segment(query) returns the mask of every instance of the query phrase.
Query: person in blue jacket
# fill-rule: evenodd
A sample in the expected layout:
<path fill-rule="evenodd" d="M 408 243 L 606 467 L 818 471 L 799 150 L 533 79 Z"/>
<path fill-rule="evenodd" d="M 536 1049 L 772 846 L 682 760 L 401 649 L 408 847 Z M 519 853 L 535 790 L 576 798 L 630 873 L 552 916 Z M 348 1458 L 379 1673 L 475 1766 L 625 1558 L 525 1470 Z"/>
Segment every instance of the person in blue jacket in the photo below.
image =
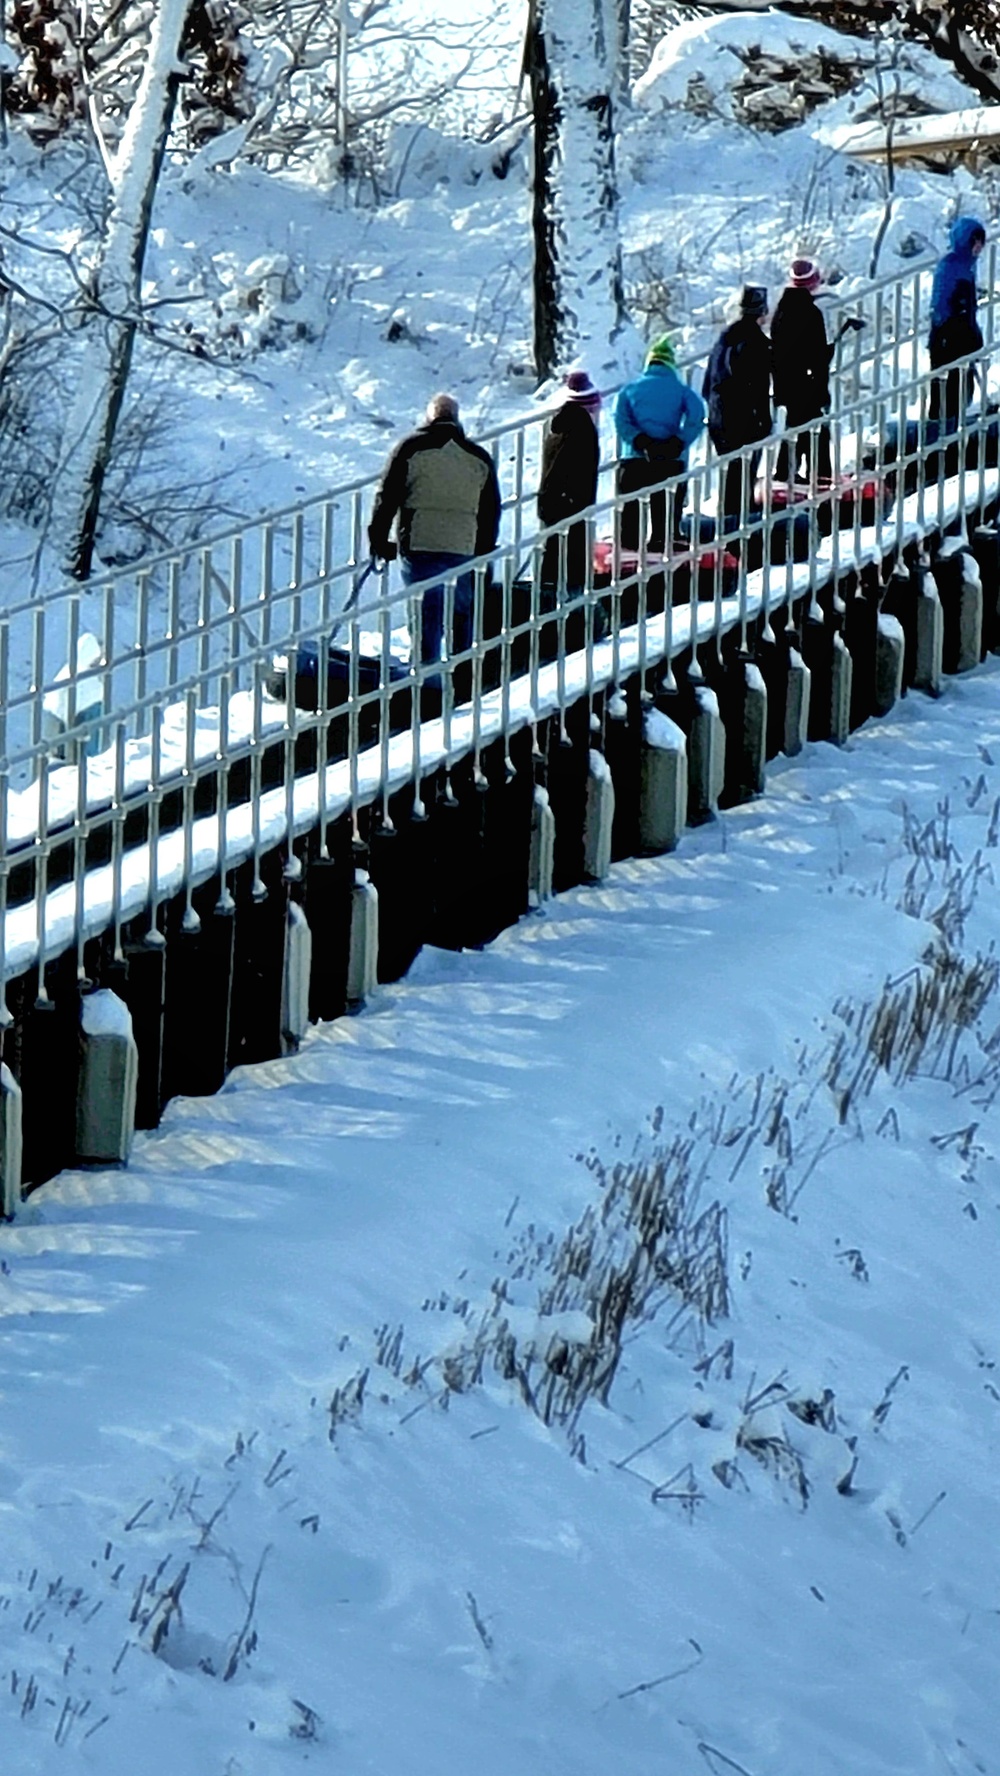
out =
<path fill-rule="evenodd" d="M 617 492 L 623 494 L 653 488 L 649 501 L 649 550 L 663 554 L 667 541 L 667 491 L 663 483 L 686 470 L 689 448 L 705 425 L 706 409 L 701 397 L 678 376 L 674 349 L 670 337 L 662 336 L 648 349 L 643 374 L 622 387 L 615 400 L 614 419 L 619 441 Z M 621 508 L 620 546 L 631 551 L 639 549 L 640 501 L 633 501 Z M 670 534 L 677 539 L 686 493 L 686 482 L 680 481 L 671 491 Z"/>
<path fill-rule="evenodd" d="M 940 259 L 935 271 L 931 299 L 931 322 L 928 342 L 932 369 L 937 370 L 983 348 L 983 338 L 977 319 L 976 263 L 986 243 L 986 231 L 982 222 L 970 215 L 956 218 L 951 227 L 949 251 Z M 939 421 L 944 418 L 947 432 L 957 431 L 960 412 L 968 405 L 974 373 L 969 366 L 936 378 L 931 391 L 930 418 Z"/>

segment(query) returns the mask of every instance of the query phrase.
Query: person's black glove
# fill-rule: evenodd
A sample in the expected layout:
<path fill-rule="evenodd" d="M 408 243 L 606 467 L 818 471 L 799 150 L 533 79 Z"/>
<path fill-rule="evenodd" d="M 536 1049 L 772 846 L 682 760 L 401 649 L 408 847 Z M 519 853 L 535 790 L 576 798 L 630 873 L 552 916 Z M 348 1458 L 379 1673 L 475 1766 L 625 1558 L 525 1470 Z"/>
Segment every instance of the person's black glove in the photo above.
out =
<path fill-rule="evenodd" d="M 850 316 L 843 321 L 841 330 L 842 332 L 863 330 L 866 325 L 866 321 L 863 317 L 855 316 Z"/>
<path fill-rule="evenodd" d="M 395 541 L 387 540 L 378 542 L 370 540 L 371 554 L 376 558 L 386 562 L 391 562 L 397 559 L 398 547 Z"/>
<path fill-rule="evenodd" d="M 634 442 L 647 459 L 655 463 L 676 462 L 678 453 L 676 439 L 658 439 L 644 433 L 639 433 Z"/>

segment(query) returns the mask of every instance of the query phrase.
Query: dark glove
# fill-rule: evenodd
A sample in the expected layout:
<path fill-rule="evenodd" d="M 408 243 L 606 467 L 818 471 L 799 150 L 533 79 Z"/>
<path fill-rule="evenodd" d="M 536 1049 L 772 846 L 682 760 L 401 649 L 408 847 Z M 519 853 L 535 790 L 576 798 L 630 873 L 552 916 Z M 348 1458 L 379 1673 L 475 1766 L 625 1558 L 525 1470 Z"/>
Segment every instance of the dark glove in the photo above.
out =
<path fill-rule="evenodd" d="M 679 460 L 677 446 L 675 440 L 653 440 L 649 454 L 650 460 L 656 463 L 677 465 Z"/>
<path fill-rule="evenodd" d="M 637 435 L 635 442 L 647 459 L 657 463 L 678 462 L 678 445 L 676 439 L 658 439 L 643 433 Z"/>
<path fill-rule="evenodd" d="M 371 554 L 375 557 L 386 562 L 393 562 L 398 557 L 398 547 L 395 541 L 387 540 L 377 542 L 373 539 L 370 539 Z"/>
<path fill-rule="evenodd" d="M 845 319 L 841 328 L 841 332 L 846 332 L 850 330 L 857 331 L 863 330 L 866 325 L 865 319 L 858 316 L 853 316 Z"/>

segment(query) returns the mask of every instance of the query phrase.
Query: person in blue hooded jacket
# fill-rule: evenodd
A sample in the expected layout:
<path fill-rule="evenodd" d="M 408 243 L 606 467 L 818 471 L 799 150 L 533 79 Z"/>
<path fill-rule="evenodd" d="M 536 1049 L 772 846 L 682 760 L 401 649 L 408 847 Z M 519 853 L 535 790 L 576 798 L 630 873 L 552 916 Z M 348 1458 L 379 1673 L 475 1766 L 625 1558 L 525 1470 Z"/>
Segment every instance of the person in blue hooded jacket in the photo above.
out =
<path fill-rule="evenodd" d="M 935 270 L 931 300 L 931 322 L 928 342 L 932 369 L 937 370 L 983 348 L 983 337 L 977 319 L 976 263 L 986 242 L 985 226 L 976 217 L 964 216 L 956 219 L 951 226 L 949 251 L 941 258 Z M 932 386 L 930 416 L 934 421 L 944 417 L 947 431 L 956 431 L 960 412 L 968 405 L 974 373 L 968 366 L 937 378 Z"/>
<path fill-rule="evenodd" d="M 642 374 L 622 387 L 615 400 L 614 418 L 619 444 L 617 491 L 621 494 L 650 489 L 648 549 L 659 554 L 665 552 L 667 539 L 667 498 L 663 482 L 687 469 L 689 447 L 705 425 L 706 409 L 701 397 L 678 376 L 673 345 L 668 336 L 662 336 L 650 347 Z M 622 506 L 620 538 L 622 548 L 635 552 L 639 549 L 640 501 L 634 501 Z M 686 483 L 680 481 L 672 491 L 671 536 L 677 538 L 686 494 Z"/>

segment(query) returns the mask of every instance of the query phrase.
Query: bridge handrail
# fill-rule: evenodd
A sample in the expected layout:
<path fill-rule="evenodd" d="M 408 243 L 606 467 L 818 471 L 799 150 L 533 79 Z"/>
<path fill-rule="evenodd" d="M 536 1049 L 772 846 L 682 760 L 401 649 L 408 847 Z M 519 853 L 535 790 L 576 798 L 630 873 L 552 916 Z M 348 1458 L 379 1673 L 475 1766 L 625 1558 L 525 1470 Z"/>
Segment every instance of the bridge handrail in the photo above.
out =
<path fill-rule="evenodd" d="M 27 738 L 36 744 L 46 731 L 46 702 L 66 700 L 71 720 L 80 692 L 100 680 L 102 712 L 135 702 L 145 706 L 149 689 L 167 696 L 183 681 L 182 657 L 192 644 L 223 648 L 227 623 L 232 628 L 226 651 L 235 663 L 240 659 L 239 635 L 250 627 L 265 643 L 269 638 L 267 607 L 298 585 L 305 624 L 316 623 L 305 602 L 312 592 L 325 622 L 335 596 L 366 552 L 363 498 L 377 478 L 364 477 L 177 550 L 165 550 L 81 587 L 71 581 L 47 599 L 25 598 L 11 606 L 0 623 L 0 755 L 22 756 Z M 836 411 L 858 394 L 869 371 L 874 391 L 897 382 L 907 360 L 915 372 L 922 348 L 921 289 L 934 261 L 927 258 L 896 274 L 887 273 L 853 297 L 836 299 L 835 308 L 874 302 L 872 338 L 852 333 L 854 356 L 835 383 Z M 526 434 L 532 430 L 539 442 L 549 408 L 486 431 L 487 442 L 514 438 L 516 482 L 507 504 L 515 546 L 538 529 L 533 507 L 535 488 L 525 486 Z M 996 242 L 987 251 L 988 299 L 983 312 L 988 347 L 996 337 Z M 80 634 L 96 628 L 97 664 L 80 663 Z M 886 339 L 885 292 L 891 292 L 892 338 Z"/>
<path fill-rule="evenodd" d="M 92 596 L 114 588 L 138 573 L 148 573 L 188 559 L 202 550 L 222 548 L 263 527 L 276 525 L 339 501 L 350 500 L 375 489 L 381 477 L 381 469 L 233 524 L 183 545 L 165 547 L 145 555 L 125 569 L 114 568 L 87 581 L 84 586 L 69 579 L 52 588 L 44 597 L 71 597 L 82 591 Z M 835 294 L 825 304 L 834 320 L 845 310 L 867 305 L 887 290 L 902 291 L 907 285 L 916 297 L 922 280 L 933 273 L 939 254 L 914 259 L 903 271 L 886 272 L 843 295 Z M 855 334 L 854 354 L 844 369 L 855 375 L 878 362 L 887 351 L 897 355 L 905 346 L 921 344 L 926 328 L 915 300 L 914 317 L 901 339 L 897 333 L 888 343 L 882 336 L 881 312 L 873 335 Z M 533 411 L 474 431 L 476 440 L 496 453 L 499 442 L 542 427 L 559 407 L 555 396 Z M 997 260 L 1000 236 L 989 237 L 981 264 L 985 264 L 984 339 L 988 348 L 996 335 L 996 313 L 1000 300 Z M 703 350 L 679 357 L 678 370 L 690 380 L 693 372 L 705 366 L 708 354 Z M 6 608 L 8 619 L 37 607 L 39 593 L 34 593 Z M 535 492 L 518 488 L 504 500 L 507 509 L 526 499 L 533 499 Z M 619 385 L 611 385 L 601 391 L 605 397 L 615 394 Z"/>
<path fill-rule="evenodd" d="M 183 642 L 172 635 L 154 647 L 194 648 L 194 664 L 164 689 L 147 685 L 140 696 L 105 705 L 95 717 L 76 710 L 59 740 L 70 759 L 54 761 L 51 741 L 37 732 L 0 769 L 0 946 L 19 899 L 35 906 L 35 954 L 44 961 L 58 952 L 49 919 L 51 877 L 64 849 L 72 851 L 73 921 L 61 949 L 77 943 L 80 967 L 95 915 L 87 907 L 88 847 L 106 832 L 118 881 L 107 917 L 119 943 L 126 902 L 122 878 L 146 854 L 149 924 L 157 926 L 164 800 L 179 797 L 184 889 L 188 896 L 216 863 L 196 854 L 194 834 L 204 823 L 197 796 L 206 778 L 216 785 L 217 859 L 229 856 L 229 823 L 242 805 L 256 861 L 264 839 L 265 760 L 283 751 L 281 782 L 289 857 L 301 826 L 298 748 L 308 740 L 321 818 L 327 819 L 330 773 L 345 785 L 352 818 L 374 801 L 387 817 L 394 778 L 389 762 L 404 750 L 417 796 L 429 756 L 449 767 L 469 753 L 477 763 L 487 733 L 536 720 L 543 700 L 562 712 L 575 674 L 591 692 L 628 670 L 651 671 L 689 645 L 718 647 L 725 631 L 736 626 L 743 645 L 756 612 L 786 610 L 834 562 L 901 545 L 901 518 L 889 516 L 878 488 L 887 475 L 914 476 L 918 520 L 941 519 L 947 502 L 971 497 L 961 474 L 959 493 L 945 493 L 943 466 L 948 447 L 962 459 L 971 440 L 979 439 L 977 485 L 986 490 L 983 439 L 995 422 L 987 413 L 960 417 L 953 438 L 929 435 L 930 378 L 917 373 L 860 397 L 842 411 L 833 429 L 834 468 L 839 473 L 869 445 L 876 493 L 863 526 L 861 498 L 855 498 L 850 532 L 831 528 L 826 561 L 820 547 L 823 525 L 842 493 L 815 485 L 798 505 L 798 523 L 806 527 L 809 563 L 795 564 L 792 520 L 773 509 L 773 446 L 764 452 L 762 510 L 719 532 L 707 574 L 709 598 L 684 610 L 676 597 L 701 555 L 700 525 L 730 460 L 751 462 L 753 448 L 688 471 L 693 538 L 666 563 L 641 547 L 632 559 L 622 547 L 623 512 L 637 497 L 622 494 L 597 503 L 582 520 L 591 530 L 606 519 L 611 528 L 609 584 L 597 586 L 591 563 L 579 601 L 547 596 L 543 574 L 546 546 L 556 541 L 564 581 L 570 534 L 579 518 L 502 547 L 473 565 L 474 620 L 471 644 L 439 666 L 411 664 L 400 679 L 390 673 L 396 607 L 403 603 L 419 643 L 421 587 L 395 595 L 385 582 L 347 618 L 344 646 L 347 693 L 340 706 L 329 701 L 325 672 L 317 678 L 315 711 L 296 707 L 294 664 L 299 643 L 310 636 L 324 645 L 339 616 L 328 597 L 323 617 L 302 622 L 302 582 L 284 588 L 256 610 L 261 626 L 213 658 L 210 640 L 233 626 L 229 611 Z M 273 653 L 284 646 L 292 659 L 283 701 L 267 701 L 264 684 Z M 362 635 L 373 625 L 380 668 L 370 686 L 362 683 Z M 28 763 L 36 769 L 32 785 L 19 799 L 11 789 L 10 768 Z M 752 548 L 768 563 L 784 530 L 786 563 L 751 570 Z M 147 822 L 143 837 L 126 845 L 125 822 L 141 811 Z M 88 759 L 83 750 L 96 732 L 106 742 L 102 755 Z M 806 430 L 815 468 L 822 419 Z M 37 821 L 19 818 L 24 795 L 37 810 Z M 335 731 L 346 744 L 343 760 L 330 755 Z M 898 427 L 895 459 L 887 448 L 890 421 Z M 495 632 L 487 633 L 486 597 L 493 599 Z M 645 520 L 656 489 L 637 496 Z M 601 638 L 599 611 L 609 607 L 609 635 Z M 524 584 L 517 578 L 526 547 L 531 569 Z M 246 767 L 242 787 L 233 788 L 232 774 Z M 38 712 L 38 689 L 25 702 Z M 424 708 L 432 689 L 440 707 Z M 739 551 L 727 564 L 725 543 Z"/>

